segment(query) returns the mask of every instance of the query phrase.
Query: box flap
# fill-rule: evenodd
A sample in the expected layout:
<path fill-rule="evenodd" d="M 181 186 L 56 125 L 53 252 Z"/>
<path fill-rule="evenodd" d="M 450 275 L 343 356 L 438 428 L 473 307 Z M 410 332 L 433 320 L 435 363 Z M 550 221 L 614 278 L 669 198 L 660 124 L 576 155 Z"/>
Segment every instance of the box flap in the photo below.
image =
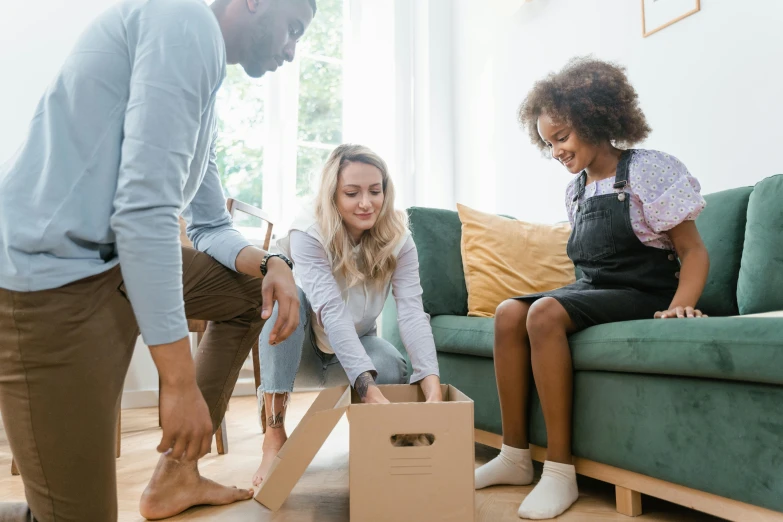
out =
<path fill-rule="evenodd" d="M 274 511 L 280 508 L 350 404 L 350 391 L 347 385 L 323 390 L 316 399 L 280 451 L 272 465 L 256 496 L 255 500 Z"/>

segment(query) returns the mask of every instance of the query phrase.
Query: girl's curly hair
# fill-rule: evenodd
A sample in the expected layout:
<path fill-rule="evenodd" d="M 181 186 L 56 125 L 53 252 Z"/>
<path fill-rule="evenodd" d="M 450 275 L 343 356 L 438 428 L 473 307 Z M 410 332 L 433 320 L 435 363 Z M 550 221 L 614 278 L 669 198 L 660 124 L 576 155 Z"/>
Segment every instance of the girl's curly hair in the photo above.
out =
<path fill-rule="evenodd" d="M 548 149 L 538 132 L 537 121 L 540 115 L 545 112 L 554 119 L 569 124 L 582 140 L 596 144 L 607 141 L 613 142 L 618 148 L 627 148 L 645 139 L 651 130 L 638 103 L 638 96 L 628 79 L 622 66 L 588 57 L 578 57 L 570 60 L 560 72 L 551 74 L 546 78 L 537 82 L 521 105 L 518 114 L 520 123 L 527 130 L 533 144 L 543 151 Z"/>

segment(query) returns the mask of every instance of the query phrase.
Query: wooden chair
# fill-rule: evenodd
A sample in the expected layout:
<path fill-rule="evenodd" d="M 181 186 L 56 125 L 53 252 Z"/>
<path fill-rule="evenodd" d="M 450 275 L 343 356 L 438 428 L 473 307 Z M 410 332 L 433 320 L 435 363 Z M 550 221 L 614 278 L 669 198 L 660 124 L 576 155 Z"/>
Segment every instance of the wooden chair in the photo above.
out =
<path fill-rule="evenodd" d="M 117 421 L 116 440 L 115 453 L 117 459 L 121 456 L 121 409 L 118 413 Z M 20 474 L 12 454 L 11 469 L 11 474 L 14 476 L 19 476 Z"/>
<path fill-rule="evenodd" d="M 261 246 L 264 250 L 268 250 L 271 242 L 273 223 L 267 214 L 258 208 L 228 197 L 227 207 L 231 217 L 235 219 L 238 213 L 242 213 L 260 220 L 266 224 L 265 236 Z M 225 416 L 215 434 L 217 452 L 222 455 L 228 452 L 228 442 Z M 256 391 L 261 384 L 260 373 L 260 365 L 258 349 L 258 339 L 251 349 L 255 389 Z M 196 346 L 200 343 L 207 328 L 208 320 L 188 320 L 189 332 L 198 334 Z M 261 416 L 262 432 L 265 432 L 266 426 L 265 409 L 262 405 Z"/>

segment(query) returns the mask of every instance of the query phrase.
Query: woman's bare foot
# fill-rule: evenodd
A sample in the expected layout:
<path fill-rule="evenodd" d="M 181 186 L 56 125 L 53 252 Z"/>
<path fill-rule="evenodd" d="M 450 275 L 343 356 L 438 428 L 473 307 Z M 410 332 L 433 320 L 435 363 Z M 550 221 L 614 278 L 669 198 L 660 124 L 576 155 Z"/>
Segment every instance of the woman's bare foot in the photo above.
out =
<path fill-rule="evenodd" d="M 289 395 L 284 393 L 275 393 L 277 394 L 264 393 L 263 396 L 265 403 L 265 411 L 267 416 L 267 428 L 264 437 L 262 449 L 262 461 L 252 480 L 254 486 L 259 487 L 262 482 L 266 477 L 278 453 L 287 440 L 287 435 L 285 430 L 284 421 L 288 403 Z"/>
<path fill-rule="evenodd" d="M 252 489 L 247 490 L 224 486 L 200 476 L 195 462 L 179 463 L 162 456 L 151 480 L 143 494 L 140 503 L 140 514 L 147 519 L 154 520 L 172 517 L 191 507 L 199 505 L 224 505 L 252 498 L 254 493 Z"/>
<path fill-rule="evenodd" d="M 260 465 L 253 477 L 252 484 L 258 488 L 267 475 L 278 453 L 287 440 L 287 435 L 283 426 L 273 428 L 268 425 L 264 438 L 262 449 L 262 460 Z"/>

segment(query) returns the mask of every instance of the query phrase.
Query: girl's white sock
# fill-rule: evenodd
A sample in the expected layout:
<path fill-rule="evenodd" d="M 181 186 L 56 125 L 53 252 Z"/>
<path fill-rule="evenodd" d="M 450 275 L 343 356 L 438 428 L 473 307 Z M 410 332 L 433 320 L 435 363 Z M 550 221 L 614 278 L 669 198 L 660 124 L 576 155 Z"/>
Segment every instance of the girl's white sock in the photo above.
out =
<path fill-rule="evenodd" d="M 489 462 L 475 470 L 475 489 L 481 489 L 489 486 L 502 484 L 513 485 L 527 485 L 533 482 L 533 468 L 531 455 L 529 449 L 514 448 L 506 445 L 502 445 L 500 454 Z"/>

